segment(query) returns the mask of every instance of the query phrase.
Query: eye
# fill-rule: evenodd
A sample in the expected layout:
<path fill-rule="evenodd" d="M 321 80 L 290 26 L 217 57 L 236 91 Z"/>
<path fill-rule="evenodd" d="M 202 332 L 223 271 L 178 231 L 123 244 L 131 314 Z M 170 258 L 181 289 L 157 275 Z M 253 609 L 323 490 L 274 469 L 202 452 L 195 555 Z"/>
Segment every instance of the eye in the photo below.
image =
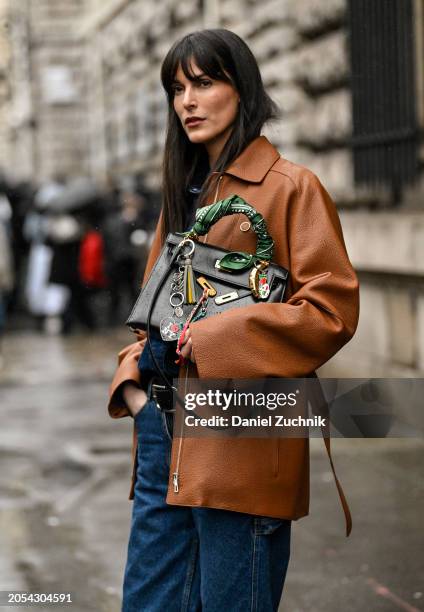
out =
<path fill-rule="evenodd" d="M 199 86 L 202 88 L 207 88 L 211 86 L 212 85 L 212 81 L 208 79 L 201 79 L 199 82 Z"/>
<path fill-rule="evenodd" d="M 183 87 L 181 84 L 175 83 L 174 83 L 171 88 L 174 95 L 177 95 L 183 91 Z"/>

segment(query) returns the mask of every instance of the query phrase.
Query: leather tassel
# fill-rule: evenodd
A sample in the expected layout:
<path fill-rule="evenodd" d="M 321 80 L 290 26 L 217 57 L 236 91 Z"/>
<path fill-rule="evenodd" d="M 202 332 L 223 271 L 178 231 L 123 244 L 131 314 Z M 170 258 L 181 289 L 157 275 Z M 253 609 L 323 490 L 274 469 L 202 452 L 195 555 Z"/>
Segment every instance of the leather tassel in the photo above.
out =
<path fill-rule="evenodd" d="M 184 263 L 184 284 L 183 282 L 184 290 L 184 304 L 194 304 L 197 302 L 196 289 L 196 280 L 193 271 L 191 263 L 191 259 L 187 258 Z"/>

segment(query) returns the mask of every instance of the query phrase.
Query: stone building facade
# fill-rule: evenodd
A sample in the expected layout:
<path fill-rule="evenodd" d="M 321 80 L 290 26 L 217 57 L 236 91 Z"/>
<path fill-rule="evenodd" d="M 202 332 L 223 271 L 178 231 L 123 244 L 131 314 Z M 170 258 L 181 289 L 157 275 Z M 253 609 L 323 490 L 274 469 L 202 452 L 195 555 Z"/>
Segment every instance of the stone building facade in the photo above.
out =
<path fill-rule="evenodd" d="M 320 178 L 338 205 L 348 250 L 361 282 L 361 315 L 358 333 L 336 358 L 322 368 L 323 375 L 372 376 L 417 376 L 424 372 L 424 152 L 422 130 L 424 125 L 423 0 L 413 0 L 417 119 L 420 127 L 421 148 L 417 161 L 418 173 L 415 182 L 405 189 L 401 205 L 391 206 L 385 191 L 357 185 L 350 141 L 352 130 L 352 87 L 347 20 L 349 0 L 194 0 L 39 0 L 35 2 L 17 1 L 11 19 L 11 46 L 17 58 L 11 75 L 12 147 L 16 154 L 11 169 L 17 170 L 21 159 L 26 174 L 41 181 L 58 171 L 70 175 L 89 174 L 103 181 L 108 175 L 120 177 L 142 171 L 152 186 L 158 186 L 166 113 L 165 98 L 159 83 L 159 65 L 171 43 L 186 32 L 204 27 L 227 27 L 246 39 L 259 61 L 265 85 L 282 110 L 282 119 L 267 128 L 265 133 L 286 158 L 311 168 Z"/>
<path fill-rule="evenodd" d="M 40 182 L 59 174 L 68 175 L 85 173 L 88 157 L 87 114 L 87 76 L 84 66 L 84 46 L 78 36 L 80 19 L 84 16 L 85 5 L 84 0 L 36 0 L 19 0 L 15 2 L 8 0 L 9 44 L 11 51 L 9 70 L 8 138 L 10 155 L 7 170 L 17 178 L 31 179 Z"/>
<path fill-rule="evenodd" d="M 9 93 L 9 82 L 8 73 L 10 58 L 10 52 L 8 26 L 8 5 L 7 0 L 0 0 L 0 174 L 4 167 L 8 165 L 8 139 L 9 133 L 8 126 L 8 112 L 7 108 Z"/>

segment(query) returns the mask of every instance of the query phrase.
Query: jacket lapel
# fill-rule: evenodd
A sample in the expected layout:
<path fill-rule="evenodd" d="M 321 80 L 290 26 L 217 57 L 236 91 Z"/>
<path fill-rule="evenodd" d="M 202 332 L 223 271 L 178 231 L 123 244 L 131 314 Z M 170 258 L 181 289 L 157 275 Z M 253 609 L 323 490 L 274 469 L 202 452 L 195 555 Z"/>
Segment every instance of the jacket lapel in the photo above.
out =
<path fill-rule="evenodd" d="M 246 191 L 249 184 L 258 184 L 262 182 L 271 168 L 281 156 L 265 136 L 260 136 L 250 143 L 242 153 L 228 168 L 222 175 L 219 187 L 216 196 L 216 202 L 235 194 L 247 199 Z M 241 214 L 224 217 L 212 227 L 208 233 L 207 242 L 228 250 L 232 250 L 232 244 L 234 237 L 238 235 L 237 230 L 245 217 Z M 213 203 L 214 198 L 210 198 L 209 204 Z M 239 250 L 236 246 L 235 250 Z"/>

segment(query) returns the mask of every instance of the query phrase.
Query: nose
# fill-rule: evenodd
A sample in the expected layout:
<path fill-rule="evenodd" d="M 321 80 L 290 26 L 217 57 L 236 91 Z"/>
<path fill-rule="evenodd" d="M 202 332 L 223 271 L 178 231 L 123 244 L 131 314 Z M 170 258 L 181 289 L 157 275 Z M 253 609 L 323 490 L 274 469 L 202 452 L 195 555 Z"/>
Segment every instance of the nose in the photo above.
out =
<path fill-rule="evenodd" d="M 185 109 L 195 108 L 197 106 L 197 102 L 194 88 L 192 87 L 191 83 L 187 85 L 184 92 L 183 103 Z"/>

